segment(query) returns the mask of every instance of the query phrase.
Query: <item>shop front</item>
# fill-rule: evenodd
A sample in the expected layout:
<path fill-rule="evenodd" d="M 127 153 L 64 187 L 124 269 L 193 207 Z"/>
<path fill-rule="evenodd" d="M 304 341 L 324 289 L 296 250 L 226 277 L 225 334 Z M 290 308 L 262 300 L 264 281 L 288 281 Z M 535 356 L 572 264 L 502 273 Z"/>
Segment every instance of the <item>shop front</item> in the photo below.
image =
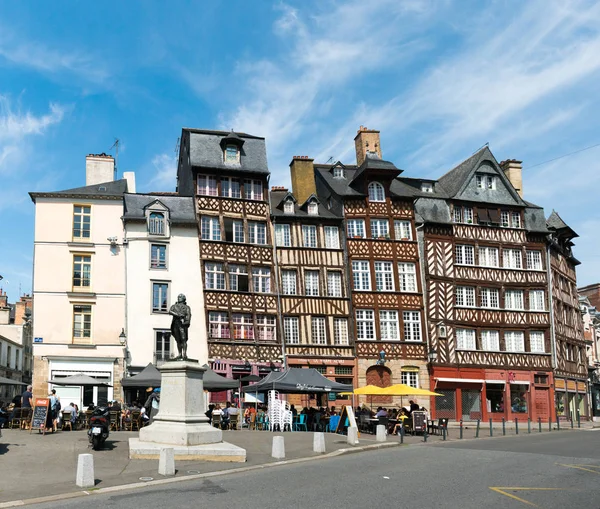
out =
<path fill-rule="evenodd" d="M 582 420 L 589 420 L 587 385 L 585 381 L 561 378 L 555 378 L 555 403 L 556 415 L 562 420 L 568 421 L 573 420 L 575 423 L 579 417 Z"/>

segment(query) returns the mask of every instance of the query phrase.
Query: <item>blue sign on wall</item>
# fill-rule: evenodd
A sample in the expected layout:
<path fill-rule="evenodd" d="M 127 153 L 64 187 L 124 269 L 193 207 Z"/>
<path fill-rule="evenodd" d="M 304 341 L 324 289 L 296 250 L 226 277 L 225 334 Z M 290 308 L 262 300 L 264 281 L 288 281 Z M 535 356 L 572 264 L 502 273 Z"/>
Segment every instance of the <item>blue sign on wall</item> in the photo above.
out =
<path fill-rule="evenodd" d="M 43 343 L 43 338 L 41 337 L 35 337 L 34 339 L 34 343 Z"/>

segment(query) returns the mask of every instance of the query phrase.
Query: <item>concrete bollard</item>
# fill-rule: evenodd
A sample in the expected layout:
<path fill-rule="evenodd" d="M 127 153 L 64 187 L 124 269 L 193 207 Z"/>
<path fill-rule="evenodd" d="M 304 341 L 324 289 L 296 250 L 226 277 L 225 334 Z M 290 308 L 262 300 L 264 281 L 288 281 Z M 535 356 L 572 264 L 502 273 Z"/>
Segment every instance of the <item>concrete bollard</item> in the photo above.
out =
<path fill-rule="evenodd" d="M 89 488 L 94 487 L 95 483 L 93 454 L 79 454 L 78 458 L 76 480 L 76 486 L 83 488 Z"/>
<path fill-rule="evenodd" d="M 313 452 L 320 453 L 325 453 L 326 451 L 325 440 L 325 434 L 321 432 L 315 432 L 314 434 L 313 445 Z"/>
<path fill-rule="evenodd" d="M 159 463 L 158 474 L 166 476 L 171 476 L 175 475 L 174 448 L 162 448 L 160 451 Z"/>
<path fill-rule="evenodd" d="M 384 425 L 377 425 L 376 430 L 376 441 L 379 442 L 385 442 L 386 440 L 386 429 Z"/>
<path fill-rule="evenodd" d="M 347 430 L 347 443 L 350 445 L 355 445 L 359 443 L 358 440 L 358 429 L 357 427 L 350 426 Z"/>
<path fill-rule="evenodd" d="M 272 457 L 276 459 L 285 459 L 285 453 L 284 436 L 274 436 L 272 446 Z"/>

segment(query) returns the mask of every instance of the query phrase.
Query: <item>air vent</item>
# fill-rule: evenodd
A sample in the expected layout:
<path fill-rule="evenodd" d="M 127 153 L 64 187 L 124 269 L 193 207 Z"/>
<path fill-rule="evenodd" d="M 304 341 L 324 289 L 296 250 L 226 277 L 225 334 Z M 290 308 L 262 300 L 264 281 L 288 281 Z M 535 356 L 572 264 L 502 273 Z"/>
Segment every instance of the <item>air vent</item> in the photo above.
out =
<path fill-rule="evenodd" d="M 107 187 L 105 186 L 99 186 L 98 191 L 102 192 L 106 192 L 107 191 Z"/>

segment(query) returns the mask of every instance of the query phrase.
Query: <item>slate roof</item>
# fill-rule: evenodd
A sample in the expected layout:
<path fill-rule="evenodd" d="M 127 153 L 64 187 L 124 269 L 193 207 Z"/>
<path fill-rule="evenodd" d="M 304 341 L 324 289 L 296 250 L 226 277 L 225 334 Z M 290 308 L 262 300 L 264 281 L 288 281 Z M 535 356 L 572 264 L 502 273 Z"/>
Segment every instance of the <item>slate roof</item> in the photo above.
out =
<path fill-rule="evenodd" d="M 157 201 L 161 202 L 169 211 L 169 218 L 172 224 L 180 224 L 196 226 L 196 217 L 194 201 L 192 197 L 152 195 L 148 194 L 132 194 L 126 193 L 124 196 L 124 213 L 123 217 L 125 221 L 130 221 L 145 220 L 145 207 Z"/>
<path fill-rule="evenodd" d="M 554 230 L 558 232 L 564 233 L 573 238 L 579 235 L 566 224 L 554 209 L 548 218 L 547 217 L 546 223 L 549 228 Z"/>
<path fill-rule="evenodd" d="M 296 199 L 294 206 L 294 214 L 288 214 L 284 213 L 282 201 L 289 195 L 294 196 L 288 191 L 278 190 L 276 191 L 271 191 L 270 194 L 271 214 L 275 217 L 285 217 L 299 219 L 311 219 L 315 220 L 330 219 L 336 219 L 341 220 L 342 218 L 328 210 L 326 206 L 319 202 L 318 209 L 318 215 L 310 215 L 302 206 L 305 204 L 298 203 Z"/>
<path fill-rule="evenodd" d="M 48 192 L 30 192 L 29 194 L 33 202 L 38 198 L 66 198 L 64 197 L 75 198 L 104 199 L 114 199 L 121 198 L 127 191 L 127 179 L 120 179 L 120 180 L 69 189 L 60 191 Z"/>

